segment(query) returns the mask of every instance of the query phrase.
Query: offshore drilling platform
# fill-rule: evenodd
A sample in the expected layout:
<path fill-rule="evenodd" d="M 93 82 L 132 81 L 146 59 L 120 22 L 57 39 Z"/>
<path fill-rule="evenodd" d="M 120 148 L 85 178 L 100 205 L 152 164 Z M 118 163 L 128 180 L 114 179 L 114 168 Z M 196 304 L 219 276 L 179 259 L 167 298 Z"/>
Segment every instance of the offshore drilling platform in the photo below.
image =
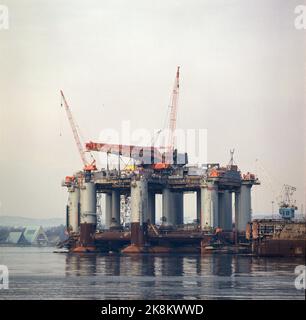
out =
<path fill-rule="evenodd" d="M 103 251 L 115 251 L 123 249 L 123 252 L 177 252 L 186 251 L 191 252 L 205 249 L 215 236 L 221 236 L 232 242 L 245 235 L 246 226 L 251 220 L 251 190 L 252 186 L 259 183 L 251 173 L 242 177 L 236 167 L 216 167 L 210 168 L 202 175 L 194 176 L 188 174 L 188 170 L 183 167 L 172 168 L 167 173 L 141 168 L 123 177 L 118 173 L 103 171 L 91 173 L 80 173 L 73 177 L 66 180 L 63 184 L 68 188 L 69 196 L 67 211 L 67 227 L 74 241 L 73 251 L 86 251 L 95 250 L 99 247 Z M 197 192 L 197 218 L 194 229 L 184 229 L 184 221 L 183 198 L 184 192 Z M 105 229 L 101 232 L 96 232 L 97 219 L 96 206 L 97 193 L 105 193 Z M 124 229 L 120 222 L 120 201 L 122 197 L 130 197 L 130 230 Z M 155 216 L 155 202 L 156 194 L 162 194 L 162 223 L 157 227 Z M 232 212 L 232 193 L 235 194 L 235 226 L 233 231 Z"/>
<path fill-rule="evenodd" d="M 251 188 L 260 183 L 253 173 L 242 174 L 233 161 L 233 151 L 230 163 L 226 166 L 211 163 L 198 167 L 188 165 L 188 154 L 178 152 L 175 148 L 175 136 L 179 87 L 179 67 L 178 67 L 173 88 L 170 109 L 169 134 L 167 146 L 163 149 L 152 146 L 138 146 L 90 142 L 82 145 L 70 108 L 61 90 L 62 99 L 84 167 L 82 171 L 66 177 L 62 185 L 67 188 L 69 194 L 66 215 L 66 221 L 69 238 L 64 244 L 73 252 L 121 252 L 126 253 L 149 252 L 153 253 L 168 252 L 204 252 L 210 250 L 213 245 L 237 244 L 245 241 L 246 227 L 251 221 Z M 134 165 L 122 170 L 97 169 L 95 161 L 87 162 L 86 155 L 92 152 L 102 152 L 133 159 Z M 197 216 L 193 224 L 184 224 L 184 193 L 196 192 Z M 104 229 L 97 230 L 97 212 L 101 209 L 97 199 L 105 193 L 105 207 L 102 211 L 105 219 Z M 162 196 L 162 213 L 161 224 L 156 221 L 156 194 Z M 123 223 L 123 215 L 122 204 L 129 209 L 129 223 Z"/>

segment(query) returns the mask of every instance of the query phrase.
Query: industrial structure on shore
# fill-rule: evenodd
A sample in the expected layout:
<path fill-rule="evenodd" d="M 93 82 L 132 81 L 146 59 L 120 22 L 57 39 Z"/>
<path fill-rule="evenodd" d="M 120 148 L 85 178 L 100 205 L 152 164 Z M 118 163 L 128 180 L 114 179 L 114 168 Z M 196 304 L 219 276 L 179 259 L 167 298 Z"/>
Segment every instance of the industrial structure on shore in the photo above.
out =
<path fill-rule="evenodd" d="M 233 161 L 233 151 L 230 163 L 226 167 L 215 164 L 207 164 L 197 167 L 188 165 L 188 154 L 179 153 L 175 147 L 175 137 L 177 108 L 179 89 L 179 69 L 178 67 L 172 94 L 169 127 L 169 135 L 166 147 L 162 149 L 152 146 L 148 147 L 90 142 L 83 146 L 79 138 L 76 124 L 75 124 L 68 104 L 62 91 L 61 94 L 79 152 L 84 165 L 83 170 L 71 176 L 66 177 L 62 185 L 67 187 L 69 195 L 67 209 L 67 226 L 70 236 L 66 243 L 73 252 L 112 251 L 129 253 L 138 252 L 203 252 L 210 249 L 212 243 L 235 244 L 245 241 L 246 227 L 251 221 L 251 188 L 260 183 L 253 173 L 242 174 Z M 92 152 L 103 152 L 131 158 L 136 164 L 122 170 L 97 169 L 95 160 L 87 161 L 86 155 Z M 197 218 L 192 226 L 184 225 L 184 192 L 195 192 L 197 201 Z M 162 217 L 160 225 L 156 220 L 156 194 L 162 195 Z M 97 208 L 101 210 L 105 220 L 104 230 L 97 230 Z M 122 203 L 130 208 L 129 223 L 123 226 L 123 216 Z M 97 200 L 101 194 L 105 194 L 105 208 L 101 209 Z M 234 199 L 234 213 L 232 210 Z"/>
<path fill-rule="evenodd" d="M 294 220 L 297 207 L 292 197 L 296 188 L 285 184 L 283 187 L 283 191 L 279 205 L 279 219 L 256 219 L 247 223 L 246 234 L 246 238 L 252 245 L 252 252 L 257 255 L 264 256 L 306 256 L 306 220 Z"/>

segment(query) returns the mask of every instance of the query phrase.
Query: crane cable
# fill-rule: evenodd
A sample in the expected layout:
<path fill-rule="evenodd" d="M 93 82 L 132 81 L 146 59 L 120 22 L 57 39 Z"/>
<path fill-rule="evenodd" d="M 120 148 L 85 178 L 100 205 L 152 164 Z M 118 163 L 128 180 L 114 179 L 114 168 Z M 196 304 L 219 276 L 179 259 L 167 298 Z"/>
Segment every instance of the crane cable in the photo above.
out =
<path fill-rule="evenodd" d="M 158 130 L 155 137 L 153 136 L 152 138 L 151 145 L 154 146 L 158 138 L 161 133 L 161 132 L 165 131 L 167 123 L 170 122 L 167 120 L 170 120 L 171 106 L 172 96 L 172 92 L 169 98 L 168 107 L 167 107 L 164 119 L 162 128 Z M 166 148 L 167 141 L 164 141 L 164 146 L 163 144 L 162 148 Z"/>
<path fill-rule="evenodd" d="M 276 196 L 276 194 L 275 190 L 273 186 L 273 180 L 279 180 L 274 178 L 276 177 L 271 177 L 271 176 L 261 163 L 260 164 L 259 159 L 256 159 L 255 161 L 256 163 L 260 168 L 262 172 L 264 177 L 265 177 L 270 188 L 272 192 L 273 201 L 274 200 L 279 201 L 279 196 Z M 281 181 L 276 181 L 279 182 Z"/>

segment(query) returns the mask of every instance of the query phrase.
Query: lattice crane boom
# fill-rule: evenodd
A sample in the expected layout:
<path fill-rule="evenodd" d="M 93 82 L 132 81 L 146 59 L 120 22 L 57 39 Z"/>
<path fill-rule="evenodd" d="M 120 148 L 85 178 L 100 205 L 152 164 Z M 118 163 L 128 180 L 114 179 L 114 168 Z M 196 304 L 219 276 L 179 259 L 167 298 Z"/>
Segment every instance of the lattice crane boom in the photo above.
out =
<path fill-rule="evenodd" d="M 173 152 L 175 148 L 175 134 L 177 118 L 177 112 L 179 93 L 179 85 L 180 67 L 178 66 L 173 88 L 171 100 L 170 111 L 169 128 L 168 145 L 167 149 L 169 153 L 173 153 Z"/>
<path fill-rule="evenodd" d="M 67 116 L 72 130 L 74 139 L 78 149 L 84 168 L 85 171 L 89 171 L 96 170 L 95 160 L 93 159 L 92 163 L 88 163 L 85 153 L 86 152 L 83 148 L 82 145 L 77 128 L 77 124 L 75 122 L 71 111 L 64 94 L 62 90 L 60 90 L 61 96 L 63 100 Z"/>

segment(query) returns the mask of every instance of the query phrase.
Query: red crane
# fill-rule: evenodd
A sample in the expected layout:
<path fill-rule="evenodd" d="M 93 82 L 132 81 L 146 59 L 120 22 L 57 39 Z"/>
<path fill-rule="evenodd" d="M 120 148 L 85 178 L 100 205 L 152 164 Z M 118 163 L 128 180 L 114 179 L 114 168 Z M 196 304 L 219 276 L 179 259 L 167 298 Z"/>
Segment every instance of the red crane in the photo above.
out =
<path fill-rule="evenodd" d="M 97 170 L 96 166 L 96 162 L 92 155 L 91 156 L 92 160 L 93 159 L 91 163 L 87 161 L 85 153 L 86 152 L 83 148 L 80 139 L 77 128 L 77 126 L 74 120 L 69 106 L 64 95 L 63 91 L 62 90 L 60 91 L 62 99 L 64 103 L 65 108 L 68 119 L 73 133 L 74 139 L 76 143 L 80 156 L 84 166 L 84 170 L 87 171 L 92 171 Z"/>
<path fill-rule="evenodd" d="M 173 89 L 172 93 L 171 102 L 170 108 L 171 108 L 170 112 L 169 129 L 168 143 L 167 150 L 169 154 L 173 154 L 173 152 L 175 148 L 175 135 L 177 116 L 177 110 L 179 94 L 179 72 L 180 68 L 178 65 Z"/>
<path fill-rule="evenodd" d="M 89 142 L 85 144 L 86 149 L 92 151 L 96 151 L 103 152 L 116 155 L 119 155 L 137 160 L 145 160 L 150 161 L 154 157 L 155 161 L 162 161 L 162 155 L 158 149 L 152 146 L 139 146 L 129 145 L 115 144 L 101 143 Z"/>

